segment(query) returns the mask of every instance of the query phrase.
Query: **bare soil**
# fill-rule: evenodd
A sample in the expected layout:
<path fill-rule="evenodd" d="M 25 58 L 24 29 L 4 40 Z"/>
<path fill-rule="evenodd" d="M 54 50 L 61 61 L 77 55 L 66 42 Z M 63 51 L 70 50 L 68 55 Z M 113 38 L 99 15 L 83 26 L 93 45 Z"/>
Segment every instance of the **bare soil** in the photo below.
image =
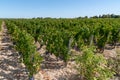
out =
<path fill-rule="evenodd" d="M 14 50 L 13 45 L 8 34 L 7 35 L 7 30 L 4 22 L 3 21 L 2 27 L 2 31 L 0 33 L 0 80 L 28 80 L 28 75 L 27 70 L 26 70 L 24 65 L 19 61 L 20 59 L 19 60 L 20 56 L 19 57 L 18 52 Z"/>

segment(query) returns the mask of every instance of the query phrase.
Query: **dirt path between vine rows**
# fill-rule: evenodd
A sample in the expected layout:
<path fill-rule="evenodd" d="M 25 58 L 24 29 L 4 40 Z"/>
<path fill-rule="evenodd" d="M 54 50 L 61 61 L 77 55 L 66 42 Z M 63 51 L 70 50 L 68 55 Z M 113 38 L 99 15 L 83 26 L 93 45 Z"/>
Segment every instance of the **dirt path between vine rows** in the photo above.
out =
<path fill-rule="evenodd" d="M 7 33 L 7 29 L 4 22 L 3 22 L 1 27 L 2 29 L 0 32 L 0 80 L 28 80 L 28 74 L 26 68 L 25 70 L 25 66 L 20 63 L 19 59 L 20 57 L 17 52 L 13 49 L 13 45 L 11 41 L 10 42 L 10 38 L 8 34 Z"/>

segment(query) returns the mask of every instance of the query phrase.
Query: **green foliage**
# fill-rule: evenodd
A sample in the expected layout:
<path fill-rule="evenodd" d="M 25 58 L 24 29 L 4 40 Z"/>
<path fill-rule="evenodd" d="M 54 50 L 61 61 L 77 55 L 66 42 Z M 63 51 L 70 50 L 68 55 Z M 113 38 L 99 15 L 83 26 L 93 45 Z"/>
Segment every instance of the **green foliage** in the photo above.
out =
<path fill-rule="evenodd" d="M 54 31 L 54 33 L 50 33 L 48 34 L 50 35 L 46 36 L 50 38 L 47 38 L 47 42 L 46 47 L 48 51 L 48 52 L 53 53 L 54 53 L 56 57 L 60 57 L 65 61 L 67 61 L 69 56 L 68 52 L 69 50 L 68 51 L 69 38 L 69 34 L 68 34 L 64 32 L 61 33 L 60 31 Z"/>
<path fill-rule="evenodd" d="M 26 65 L 30 72 L 30 75 L 32 75 L 39 70 L 39 65 L 41 61 L 41 57 L 39 55 L 36 51 L 36 47 L 34 45 L 34 41 L 36 42 L 38 41 L 41 45 L 46 45 L 47 52 L 52 53 L 57 57 L 59 57 L 65 61 L 66 63 L 69 59 L 70 55 L 70 48 L 75 46 L 76 47 L 80 49 L 78 50 L 83 50 L 83 52 L 82 56 L 79 56 L 77 62 L 78 60 L 79 65 L 78 69 L 82 76 L 83 77 L 88 80 L 96 80 L 94 79 L 100 80 L 104 80 L 108 78 L 113 74 L 107 66 L 106 67 L 107 62 L 102 55 L 98 54 L 94 54 L 93 50 L 96 51 L 96 50 L 89 48 L 88 49 L 83 46 L 95 46 L 101 52 L 105 51 L 104 50 L 105 45 L 109 43 L 111 44 L 115 44 L 119 42 L 120 40 L 120 22 L 119 24 L 120 19 L 103 18 L 103 19 L 97 18 L 99 19 L 79 19 L 75 18 L 71 19 L 62 19 L 42 18 L 38 18 L 36 19 L 17 19 L 7 20 L 7 22 L 8 30 L 12 37 L 12 39 L 16 44 L 16 50 L 18 50 L 21 54 L 22 52 L 23 61 Z M 70 44 L 70 39 L 73 38 L 72 42 Z"/>
<path fill-rule="evenodd" d="M 29 72 L 29 76 L 31 76 L 29 77 L 34 76 L 32 75 L 38 72 L 40 68 L 40 64 L 42 60 L 42 58 L 39 54 L 39 53 L 36 52 L 36 48 L 34 44 L 34 40 L 32 36 L 25 31 L 20 30 L 18 27 L 13 24 L 10 24 L 9 22 L 7 23 L 9 34 L 10 32 L 13 40 L 13 41 L 17 42 L 16 43 L 15 47 L 17 51 L 19 51 L 21 54 L 23 61 L 23 62 L 26 66 Z"/>
<path fill-rule="evenodd" d="M 78 65 L 77 68 L 79 72 L 79 74 L 80 74 L 82 79 L 89 80 L 110 80 L 108 79 L 112 77 L 114 73 L 108 68 L 110 67 L 107 67 L 107 62 L 105 58 L 104 58 L 102 54 L 94 54 L 93 49 L 91 48 L 85 47 L 81 56 L 78 56 L 76 61 Z"/>
<path fill-rule="evenodd" d="M 71 47 L 77 46 L 76 47 L 80 50 L 82 50 L 84 46 L 96 46 L 98 51 L 102 53 L 104 50 L 105 45 L 109 43 L 112 44 L 117 44 L 115 43 L 119 42 L 120 32 L 119 30 L 120 26 L 119 21 L 120 19 L 108 19 L 110 18 L 102 19 L 75 19 L 77 18 L 69 19 L 62 19 L 42 18 L 38 18 L 36 19 L 18 19 L 8 20 L 13 26 L 17 26 L 19 29 L 23 31 L 23 30 L 32 36 L 35 42 L 39 42 L 41 45 L 46 45 L 47 49 L 47 52 L 51 53 L 55 55 L 57 56 L 55 57 L 63 57 L 61 58 L 65 61 L 69 60 L 69 46 L 68 48 L 70 38 L 73 37 L 73 41 Z M 11 32 L 14 36 L 14 28 L 10 28 L 11 30 L 10 34 Z M 12 39 L 16 39 L 16 37 L 15 37 Z"/>
<path fill-rule="evenodd" d="M 115 47 L 116 45 L 116 43 L 118 43 L 120 39 L 120 26 L 119 28 L 120 25 L 113 25 L 113 27 L 111 31 L 110 41 Z"/>
<path fill-rule="evenodd" d="M 120 32 L 119 29 L 120 27 L 119 23 L 119 19 L 108 19 L 110 18 L 102 19 L 57 19 L 45 18 L 42 18 L 38 19 L 19 19 L 11 20 L 11 22 L 16 24 L 21 30 L 25 30 L 34 37 L 34 40 L 39 42 L 44 41 L 41 43 L 46 45 L 47 41 L 52 40 L 50 39 L 52 35 L 56 34 L 57 30 L 61 36 L 62 32 L 66 32 L 69 33 L 70 37 L 72 36 L 74 37 L 74 41 L 73 46 L 74 46 L 76 42 L 79 48 L 82 48 L 82 46 L 87 46 L 91 44 L 90 42 L 93 42 L 93 41 L 90 40 L 92 34 L 94 37 L 93 36 L 94 43 L 92 44 L 98 47 L 99 50 L 104 49 L 105 44 L 110 43 L 114 44 L 115 43 L 119 41 Z"/>

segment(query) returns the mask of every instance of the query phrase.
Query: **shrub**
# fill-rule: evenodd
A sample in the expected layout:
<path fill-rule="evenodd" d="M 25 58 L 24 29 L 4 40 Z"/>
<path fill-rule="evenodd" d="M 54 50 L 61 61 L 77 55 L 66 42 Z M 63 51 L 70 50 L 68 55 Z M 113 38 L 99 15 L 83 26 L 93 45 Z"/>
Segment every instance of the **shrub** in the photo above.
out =
<path fill-rule="evenodd" d="M 113 73 L 109 67 L 107 67 L 107 61 L 103 56 L 102 54 L 94 54 L 94 49 L 92 48 L 85 47 L 83 51 L 82 55 L 77 57 L 76 61 L 78 65 L 77 68 L 81 77 L 82 80 L 107 80 L 113 76 L 114 72 Z"/>

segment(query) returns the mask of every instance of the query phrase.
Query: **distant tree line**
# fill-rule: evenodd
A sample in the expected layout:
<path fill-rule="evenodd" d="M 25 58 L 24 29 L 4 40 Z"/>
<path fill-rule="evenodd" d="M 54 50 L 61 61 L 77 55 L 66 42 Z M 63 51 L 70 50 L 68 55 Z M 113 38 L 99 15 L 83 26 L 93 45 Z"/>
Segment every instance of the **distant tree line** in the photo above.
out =
<path fill-rule="evenodd" d="M 76 17 L 77 19 L 81 19 L 94 18 L 120 18 L 120 15 L 110 14 L 105 14 L 101 15 L 96 15 L 91 17 L 85 16 L 83 17 L 79 16 L 81 17 Z M 57 19 L 57 18 L 47 17 L 36 17 L 36 18 L 35 17 L 31 19 L 35 19 L 37 18 L 38 19 Z M 58 18 L 59 19 L 72 19 L 70 18 Z"/>
<path fill-rule="evenodd" d="M 96 16 L 98 15 L 90 17 L 91 18 L 120 18 L 120 15 L 110 14 L 102 14 L 104 15 L 100 15 Z M 88 18 L 88 16 L 83 16 L 85 17 L 77 17 L 80 18 Z"/>
<path fill-rule="evenodd" d="M 104 14 L 102 15 L 90 17 L 93 18 L 120 18 L 120 15 L 110 14 Z"/>

